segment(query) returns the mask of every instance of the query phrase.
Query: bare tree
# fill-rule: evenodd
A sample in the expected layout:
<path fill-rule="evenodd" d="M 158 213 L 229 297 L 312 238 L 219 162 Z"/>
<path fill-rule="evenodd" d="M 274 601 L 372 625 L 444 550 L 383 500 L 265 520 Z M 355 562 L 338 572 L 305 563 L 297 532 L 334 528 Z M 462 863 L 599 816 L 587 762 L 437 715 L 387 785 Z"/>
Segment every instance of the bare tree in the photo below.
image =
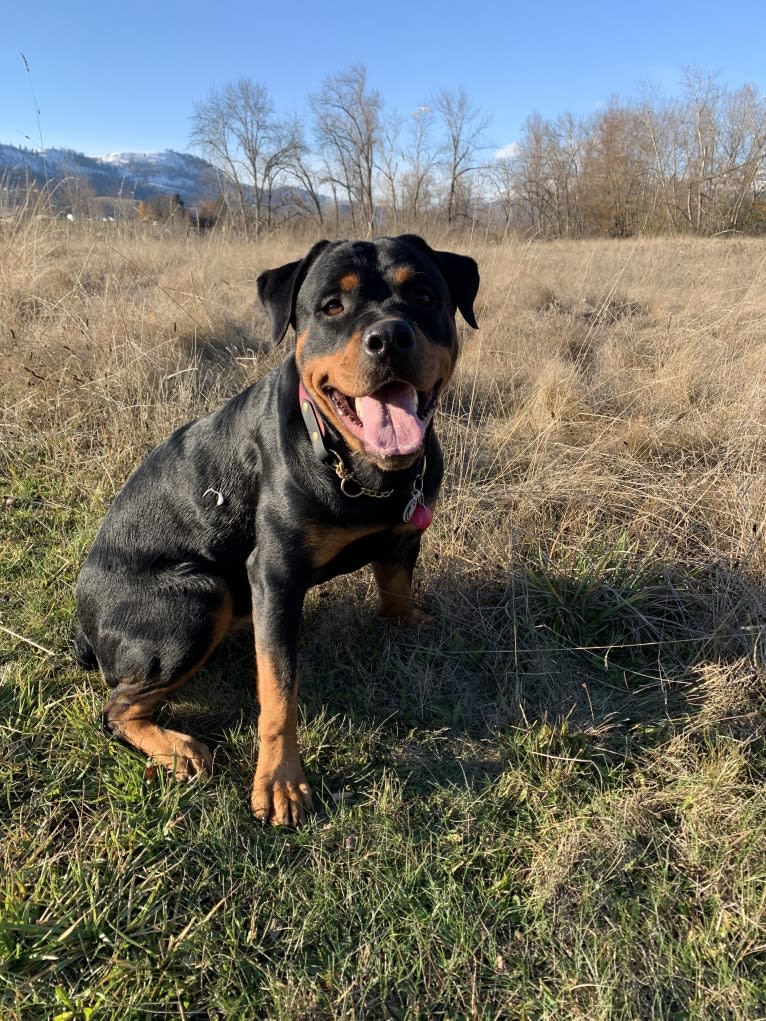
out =
<path fill-rule="evenodd" d="M 644 142 L 648 155 L 648 169 L 654 188 L 654 208 L 660 211 L 657 227 L 674 234 L 679 227 L 679 216 L 677 200 L 677 182 L 681 175 L 678 134 L 678 112 L 676 106 L 645 96 L 639 108 L 639 114 L 643 129 Z"/>
<path fill-rule="evenodd" d="M 206 99 L 193 107 L 191 144 L 202 151 L 222 172 L 222 190 L 227 199 L 232 191 L 236 197 L 237 211 L 243 227 L 247 232 L 251 209 L 256 237 L 264 227 L 271 227 L 273 191 L 278 177 L 285 172 L 294 156 L 297 144 L 289 123 L 280 122 L 275 116 L 272 102 L 266 86 L 246 78 L 227 84 L 220 90 L 212 90 Z"/>
<path fill-rule="evenodd" d="M 392 229 L 420 229 L 424 215 L 437 211 L 451 228 L 485 214 L 491 219 L 501 208 L 508 228 L 530 231 L 542 237 L 633 234 L 645 231 L 712 233 L 728 230 L 766 229 L 766 98 L 751 84 L 732 92 L 715 78 L 694 70 L 685 72 L 681 97 L 666 99 L 646 92 L 636 101 L 614 101 L 585 121 L 566 113 L 550 121 L 536 114 L 528 117 L 517 145 L 500 159 L 486 158 L 488 116 L 471 102 L 464 89 L 441 92 L 408 116 L 386 115 L 381 94 L 369 87 L 366 68 L 358 64 L 325 79 L 320 90 L 309 98 L 315 149 L 308 146 L 300 119 L 277 116 L 267 88 L 246 78 L 214 91 L 194 108 L 192 142 L 218 169 L 220 193 L 229 213 L 257 233 L 288 217 L 307 216 L 322 224 L 334 202 L 336 230 L 346 218 L 355 232 L 373 234 L 384 213 Z"/>
<path fill-rule="evenodd" d="M 679 100 L 644 100 L 641 110 L 647 148 L 652 157 L 653 170 L 665 213 L 665 229 L 709 234 L 728 229 L 747 229 L 763 188 L 766 165 L 766 106 L 757 89 L 747 85 L 732 93 L 712 77 L 695 70 L 686 70 L 684 78 L 684 96 Z"/>
<path fill-rule="evenodd" d="M 556 139 L 551 125 L 538 112 L 528 117 L 523 127 L 518 154 L 515 160 L 517 171 L 517 187 L 521 217 L 526 228 L 543 237 L 556 237 L 560 232 L 559 206 L 555 186 L 555 157 Z"/>
<path fill-rule="evenodd" d="M 437 150 L 434 141 L 435 112 L 429 105 L 425 104 L 419 107 L 410 115 L 406 143 L 406 162 L 401 184 L 402 196 L 402 205 L 411 224 L 416 225 L 428 210 L 433 200 L 434 178 L 437 156 Z"/>
<path fill-rule="evenodd" d="M 386 207 L 387 221 L 391 223 L 388 228 L 395 232 L 401 229 L 400 187 L 401 175 L 401 165 L 403 157 L 401 146 L 401 135 L 403 123 L 402 117 L 394 112 L 386 117 L 381 129 L 381 143 L 379 149 L 377 168 L 382 187 L 382 193 Z"/>
<path fill-rule="evenodd" d="M 433 136 L 435 120 L 434 110 L 423 104 L 407 117 L 396 114 L 389 115 L 383 122 L 377 167 L 382 188 L 393 229 L 416 229 L 433 201 L 438 152 Z"/>
<path fill-rule="evenodd" d="M 755 206 L 766 194 L 766 103 L 754 85 L 748 83 L 740 89 L 725 96 L 725 113 L 721 144 L 723 167 L 726 178 L 725 196 L 728 213 L 726 226 L 731 229 L 738 229 L 748 225 Z"/>
<path fill-rule="evenodd" d="M 592 117 L 582 128 L 584 134 L 581 150 L 581 186 L 578 198 L 581 209 L 583 233 L 594 235 L 628 236 L 639 233 L 654 216 L 656 195 L 652 182 L 652 159 L 646 143 L 644 125 L 640 111 L 633 105 L 627 105 L 613 99 L 604 110 Z"/>
<path fill-rule="evenodd" d="M 495 155 L 495 159 L 490 167 L 489 176 L 490 184 L 495 196 L 495 203 L 501 208 L 505 221 L 505 226 L 508 231 L 523 226 L 520 218 L 517 161 L 519 144 L 513 144 L 506 147 Z"/>
<path fill-rule="evenodd" d="M 295 176 L 295 167 L 300 165 L 305 152 L 305 146 L 299 122 L 295 119 L 290 120 L 275 120 L 272 124 L 268 139 L 269 149 L 268 153 L 263 155 L 261 177 L 262 187 L 259 208 L 263 206 L 264 196 L 266 203 L 266 226 L 270 229 L 273 225 L 276 208 L 275 199 L 279 182 Z M 292 204 L 291 196 L 287 200 L 288 209 Z M 280 208 L 283 212 L 286 203 L 282 201 Z"/>
<path fill-rule="evenodd" d="M 373 234 L 375 213 L 374 183 L 376 163 L 381 142 L 381 122 L 383 103 L 380 93 L 367 87 L 367 69 L 362 65 L 353 65 L 348 69 L 324 80 L 321 91 L 309 99 L 313 115 L 316 140 L 324 161 L 326 172 L 325 181 L 332 187 L 336 205 L 336 217 L 339 217 L 339 192 L 346 196 L 354 230 L 362 222 L 369 234 Z"/>
<path fill-rule="evenodd" d="M 688 225 L 696 232 L 702 232 L 708 210 L 714 203 L 714 181 L 718 156 L 720 89 L 714 77 L 689 69 L 683 74 L 687 100 L 682 112 L 684 132 L 684 151 L 685 163 L 683 176 L 685 193 L 684 210 Z"/>
<path fill-rule="evenodd" d="M 441 158 L 447 181 L 447 197 L 446 208 L 448 225 L 452 225 L 458 217 L 468 215 L 464 205 L 459 202 L 461 194 L 466 195 L 470 191 L 466 187 L 469 176 L 481 166 L 480 154 L 487 148 L 485 133 L 491 119 L 480 109 L 472 105 L 463 87 L 454 92 L 443 90 L 430 103 L 440 121 L 444 134 L 444 141 L 441 148 Z"/>
<path fill-rule="evenodd" d="M 687 223 L 696 233 L 713 233 L 746 225 L 749 213 L 763 188 L 766 165 L 766 106 L 754 86 L 746 86 L 732 93 L 712 77 L 695 70 L 686 70 L 684 78 L 686 101 L 682 108 L 685 148 L 684 209 Z"/>
<path fill-rule="evenodd" d="M 549 148 L 548 158 L 550 169 L 557 231 L 561 236 L 580 237 L 584 231 L 583 215 L 583 185 L 582 174 L 587 134 L 587 127 L 570 113 L 564 113 L 548 126 Z"/>
<path fill-rule="evenodd" d="M 219 186 L 229 214 L 236 215 L 245 233 L 247 232 L 247 201 L 245 195 L 246 183 L 243 178 L 240 155 L 236 138 L 230 124 L 229 105 L 224 91 L 211 90 L 206 100 L 194 104 L 192 118 L 191 146 L 200 150 L 219 172 Z M 236 210 L 232 210 L 232 201 L 236 202 Z"/>
<path fill-rule="evenodd" d="M 318 173 L 312 162 L 309 148 L 305 140 L 303 124 L 296 115 L 288 124 L 292 139 L 291 153 L 285 169 L 288 177 L 296 182 L 297 188 L 292 194 L 292 202 L 296 209 L 316 218 L 320 226 L 324 220 L 322 200 L 318 188 Z"/>

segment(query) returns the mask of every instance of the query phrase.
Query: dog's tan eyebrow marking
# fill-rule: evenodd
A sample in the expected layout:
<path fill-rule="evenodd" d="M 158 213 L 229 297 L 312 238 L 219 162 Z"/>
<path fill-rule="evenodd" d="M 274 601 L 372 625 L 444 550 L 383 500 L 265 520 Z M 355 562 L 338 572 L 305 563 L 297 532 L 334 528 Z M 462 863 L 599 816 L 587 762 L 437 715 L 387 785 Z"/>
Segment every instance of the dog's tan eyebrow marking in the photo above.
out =
<path fill-rule="evenodd" d="M 350 272 L 347 273 L 338 280 L 338 287 L 341 292 L 349 292 L 357 288 L 360 283 L 359 277 L 356 273 Z"/>
<path fill-rule="evenodd" d="M 411 280 L 415 275 L 415 269 L 411 266 L 407 264 L 401 264 L 394 267 L 393 276 L 396 283 L 400 285 L 404 284 Z"/>
<path fill-rule="evenodd" d="M 415 271 L 414 266 L 402 261 L 399 265 L 395 265 L 393 269 L 393 279 L 398 285 L 405 284 L 412 280 L 415 275 Z"/>

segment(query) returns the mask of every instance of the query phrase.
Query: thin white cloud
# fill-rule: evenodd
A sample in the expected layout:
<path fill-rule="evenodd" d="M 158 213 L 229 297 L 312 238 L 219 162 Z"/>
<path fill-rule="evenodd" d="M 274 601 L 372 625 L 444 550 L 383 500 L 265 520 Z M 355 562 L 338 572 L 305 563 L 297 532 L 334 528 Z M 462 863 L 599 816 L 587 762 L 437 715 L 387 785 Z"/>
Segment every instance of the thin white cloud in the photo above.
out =
<path fill-rule="evenodd" d="M 500 160 L 511 159 L 515 157 L 519 154 L 520 148 L 519 143 L 515 141 L 507 144 L 495 151 L 495 159 Z"/>

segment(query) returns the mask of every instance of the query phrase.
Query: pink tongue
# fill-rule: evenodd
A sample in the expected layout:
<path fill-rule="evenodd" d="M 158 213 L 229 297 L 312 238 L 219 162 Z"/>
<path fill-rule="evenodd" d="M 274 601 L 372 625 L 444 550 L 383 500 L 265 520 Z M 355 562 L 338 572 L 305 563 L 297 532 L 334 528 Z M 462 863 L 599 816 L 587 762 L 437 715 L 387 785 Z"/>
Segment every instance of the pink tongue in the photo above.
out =
<path fill-rule="evenodd" d="M 416 390 L 409 384 L 395 382 L 387 385 L 374 393 L 355 400 L 356 413 L 363 425 L 365 446 L 386 456 L 392 456 L 412 453 L 422 445 L 426 426 L 417 415 L 418 398 Z"/>

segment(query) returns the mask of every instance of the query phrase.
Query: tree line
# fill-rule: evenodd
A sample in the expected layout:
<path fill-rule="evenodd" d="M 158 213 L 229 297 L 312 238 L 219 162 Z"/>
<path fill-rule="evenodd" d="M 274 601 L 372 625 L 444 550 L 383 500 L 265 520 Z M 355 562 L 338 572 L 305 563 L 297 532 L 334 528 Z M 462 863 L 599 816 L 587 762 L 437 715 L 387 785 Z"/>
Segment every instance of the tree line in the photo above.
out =
<path fill-rule="evenodd" d="M 452 230 L 464 227 L 507 230 L 540 237 L 628 236 L 643 233 L 691 233 L 709 235 L 727 231 L 766 232 L 766 101 L 753 84 L 732 91 L 714 76 L 686 71 L 678 97 L 669 98 L 648 94 L 633 100 L 614 99 L 587 119 L 565 113 L 551 120 L 534 113 L 525 122 L 519 140 L 497 153 L 488 136 L 490 117 L 462 89 L 438 91 L 405 116 L 387 109 L 381 94 L 369 85 L 366 67 L 357 64 L 324 80 L 319 90 L 308 97 L 306 115 L 280 116 L 265 84 L 244 78 L 214 90 L 194 105 L 190 143 L 219 170 L 220 198 L 201 212 L 203 217 L 229 220 L 254 237 L 293 220 L 313 219 L 318 225 L 360 233 L 428 228 L 437 222 Z"/>
<path fill-rule="evenodd" d="M 439 92 L 407 117 L 386 110 L 382 94 L 369 86 L 365 66 L 357 65 L 325 79 L 320 90 L 308 97 L 310 133 L 300 116 L 279 117 L 266 85 L 244 78 L 212 91 L 194 106 L 190 144 L 221 171 L 222 194 L 218 205 L 245 230 L 260 234 L 289 218 L 312 217 L 320 224 L 348 222 L 354 231 L 374 233 L 382 221 L 393 229 L 443 214 L 449 226 L 473 218 L 474 189 L 489 151 L 486 135 L 490 117 L 471 103 L 464 89 Z"/>

